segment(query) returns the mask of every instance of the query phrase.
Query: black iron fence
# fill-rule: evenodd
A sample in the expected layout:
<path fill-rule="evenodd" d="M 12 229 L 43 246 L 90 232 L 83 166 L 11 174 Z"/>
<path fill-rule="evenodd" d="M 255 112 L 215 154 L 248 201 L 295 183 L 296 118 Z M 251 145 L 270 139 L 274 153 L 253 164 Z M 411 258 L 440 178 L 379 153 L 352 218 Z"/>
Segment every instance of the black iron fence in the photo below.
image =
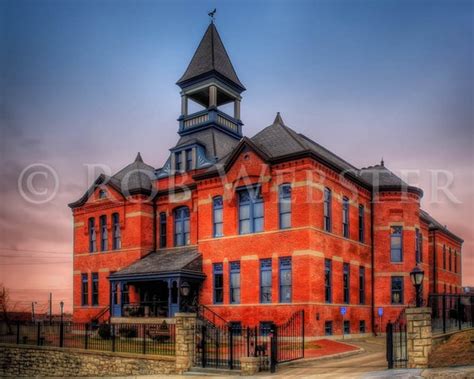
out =
<path fill-rule="evenodd" d="M 408 360 L 407 347 L 407 325 L 405 313 L 405 309 L 403 309 L 395 322 L 393 323 L 389 321 L 386 328 L 386 354 L 387 364 L 389 369 L 398 368 L 406 368 Z"/>
<path fill-rule="evenodd" d="M 21 322 L 7 323 L 3 320 L 0 324 L 0 343 L 6 343 L 67 348 L 75 348 L 91 350 L 142 354 L 175 355 L 175 325 L 170 323 L 148 324 L 98 324 L 63 322 Z"/>
<path fill-rule="evenodd" d="M 474 296 L 462 294 L 430 294 L 429 297 L 428 303 L 432 310 L 432 329 L 433 333 L 442 333 L 474 327 Z"/>
<path fill-rule="evenodd" d="M 259 327 L 250 327 L 228 322 L 209 308 L 200 305 L 198 316 L 195 337 L 195 364 L 202 367 L 233 369 L 240 369 L 240 358 L 245 357 L 258 357 L 260 371 L 269 370 L 275 372 L 276 364 L 302 358 L 304 357 L 304 310 L 299 311 L 292 315 L 288 321 L 281 325 L 267 325 Z"/>

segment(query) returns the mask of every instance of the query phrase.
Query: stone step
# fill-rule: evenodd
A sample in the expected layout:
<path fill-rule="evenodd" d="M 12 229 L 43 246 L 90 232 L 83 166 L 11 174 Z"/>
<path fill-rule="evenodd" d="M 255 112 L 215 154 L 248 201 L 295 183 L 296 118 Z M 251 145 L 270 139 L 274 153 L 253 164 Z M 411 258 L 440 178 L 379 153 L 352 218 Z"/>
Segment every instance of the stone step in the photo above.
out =
<path fill-rule="evenodd" d="M 240 370 L 236 369 L 232 370 L 227 369 L 207 368 L 209 367 L 204 368 L 200 367 L 192 367 L 189 371 L 184 374 L 185 375 L 193 376 L 197 375 L 214 376 L 240 376 Z"/>

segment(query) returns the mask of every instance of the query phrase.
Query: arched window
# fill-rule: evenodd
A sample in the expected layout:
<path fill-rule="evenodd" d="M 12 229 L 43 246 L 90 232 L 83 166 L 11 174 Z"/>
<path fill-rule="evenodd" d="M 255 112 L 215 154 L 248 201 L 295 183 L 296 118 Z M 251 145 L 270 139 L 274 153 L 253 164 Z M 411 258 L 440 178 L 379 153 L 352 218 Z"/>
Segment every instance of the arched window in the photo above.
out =
<path fill-rule="evenodd" d="M 174 245 L 177 246 L 182 246 L 190 244 L 190 213 L 188 207 L 177 208 L 174 212 Z"/>
<path fill-rule="evenodd" d="M 166 246 L 167 238 L 167 219 L 166 214 L 165 212 L 161 212 L 159 216 L 160 224 L 160 248 L 165 248 Z"/>
<path fill-rule="evenodd" d="M 100 216 L 100 228 L 101 244 L 100 242 L 101 251 L 105 251 L 108 250 L 108 243 L 107 224 L 107 218 L 105 215 L 101 215 L 103 216 Z"/>
<path fill-rule="evenodd" d="M 264 221 L 263 199 L 260 191 L 260 187 L 253 187 L 251 188 L 246 188 L 239 191 L 239 234 L 245 234 L 259 232 L 263 231 Z"/>
<path fill-rule="evenodd" d="M 113 227 L 112 225 L 113 233 L 113 249 L 116 250 L 121 248 L 121 238 L 120 221 L 119 214 L 117 213 L 113 213 L 112 216 L 112 221 Z"/>
<path fill-rule="evenodd" d="M 88 224 L 89 242 L 89 252 L 95 252 L 97 251 L 96 240 L 95 219 L 94 218 L 89 218 Z"/>
<path fill-rule="evenodd" d="M 107 192 L 104 190 L 100 190 L 99 193 L 99 199 L 103 199 L 107 198 Z"/>
<path fill-rule="evenodd" d="M 279 188 L 279 221 L 280 229 L 291 228 L 291 184 L 282 184 Z"/>
<path fill-rule="evenodd" d="M 223 201 L 222 196 L 217 196 L 213 198 L 213 236 L 215 237 L 219 237 L 223 236 Z"/>

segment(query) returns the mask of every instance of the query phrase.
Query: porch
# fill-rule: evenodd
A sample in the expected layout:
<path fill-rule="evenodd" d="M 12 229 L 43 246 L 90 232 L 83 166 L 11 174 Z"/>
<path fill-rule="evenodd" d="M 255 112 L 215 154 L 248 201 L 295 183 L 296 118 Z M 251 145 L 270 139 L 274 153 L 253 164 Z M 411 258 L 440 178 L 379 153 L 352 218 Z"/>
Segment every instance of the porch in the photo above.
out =
<path fill-rule="evenodd" d="M 190 312 L 195 311 L 197 306 L 200 286 L 205 277 L 202 271 L 202 261 L 201 256 L 196 249 L 182 248 L 151 253 L 133 264 L 109 276 L 111 291 L 110 305 L 112 322 L 123 322 L 124 318 L 129 318 L 136 322 L 140 319 L 172 318 L 178 312 Z"/>

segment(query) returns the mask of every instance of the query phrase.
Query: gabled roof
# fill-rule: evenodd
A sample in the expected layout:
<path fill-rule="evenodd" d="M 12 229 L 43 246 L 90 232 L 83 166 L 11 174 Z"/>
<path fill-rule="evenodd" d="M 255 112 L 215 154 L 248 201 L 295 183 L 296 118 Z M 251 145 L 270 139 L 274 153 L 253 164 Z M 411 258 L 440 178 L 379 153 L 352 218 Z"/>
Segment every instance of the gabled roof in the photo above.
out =
<path fill-rule="evenodd" d="M 448 229 L 445 225 L 443 225 L 435 219 L 427 212 L 421 209 L 420 210 L 420 217 L 428 223 L 430 231 L 431 230 L 439 230 L 446 234 L 455 240 L 461 243 L 465 242 L 459 237 L 449 230 Z"/>
<path fill-rule="evenodd" d="M 124 268 L 112 274 L 110 278 L 115 278 L 133 275 L 135 276 L 183 272 L 202 274 L 202 257 L 196 248 L 183 247 L 161 251 L 152 252 L 139 260 Z"/>
<path fill-rule="evenodd" d="M 151 166 L 143 162 L 143 160 L 140 153 L 138 153 L 134 161 L 122 169 L 111 177 L 103 174 L 100 175 L 82 197 L 78 200 L 69 204 L 69 208 L 75 208 L 84 205 L 97 187 L 104 185 L 109 185 L 123 196 L 126 196 L 136 194 L 143 194 L 147 195 L 151 194 L 153 187 L 152 181 L 155 179 L 155 169 Z"/>
<path fill-rule="evenodd" d="M 203 77 L 207 74 L 216 73 L 225 79 L 229 80 L 240 88 L 241 90 L 245 90 L 245 88 L 239 79 L 235 71 L 217 30 L 213 22 L 211 23 L 207 29 L 188 67 L 182 77 L 178 80 L 177 84 L 181 85 L 191 80 L 199 77 Z"/>

